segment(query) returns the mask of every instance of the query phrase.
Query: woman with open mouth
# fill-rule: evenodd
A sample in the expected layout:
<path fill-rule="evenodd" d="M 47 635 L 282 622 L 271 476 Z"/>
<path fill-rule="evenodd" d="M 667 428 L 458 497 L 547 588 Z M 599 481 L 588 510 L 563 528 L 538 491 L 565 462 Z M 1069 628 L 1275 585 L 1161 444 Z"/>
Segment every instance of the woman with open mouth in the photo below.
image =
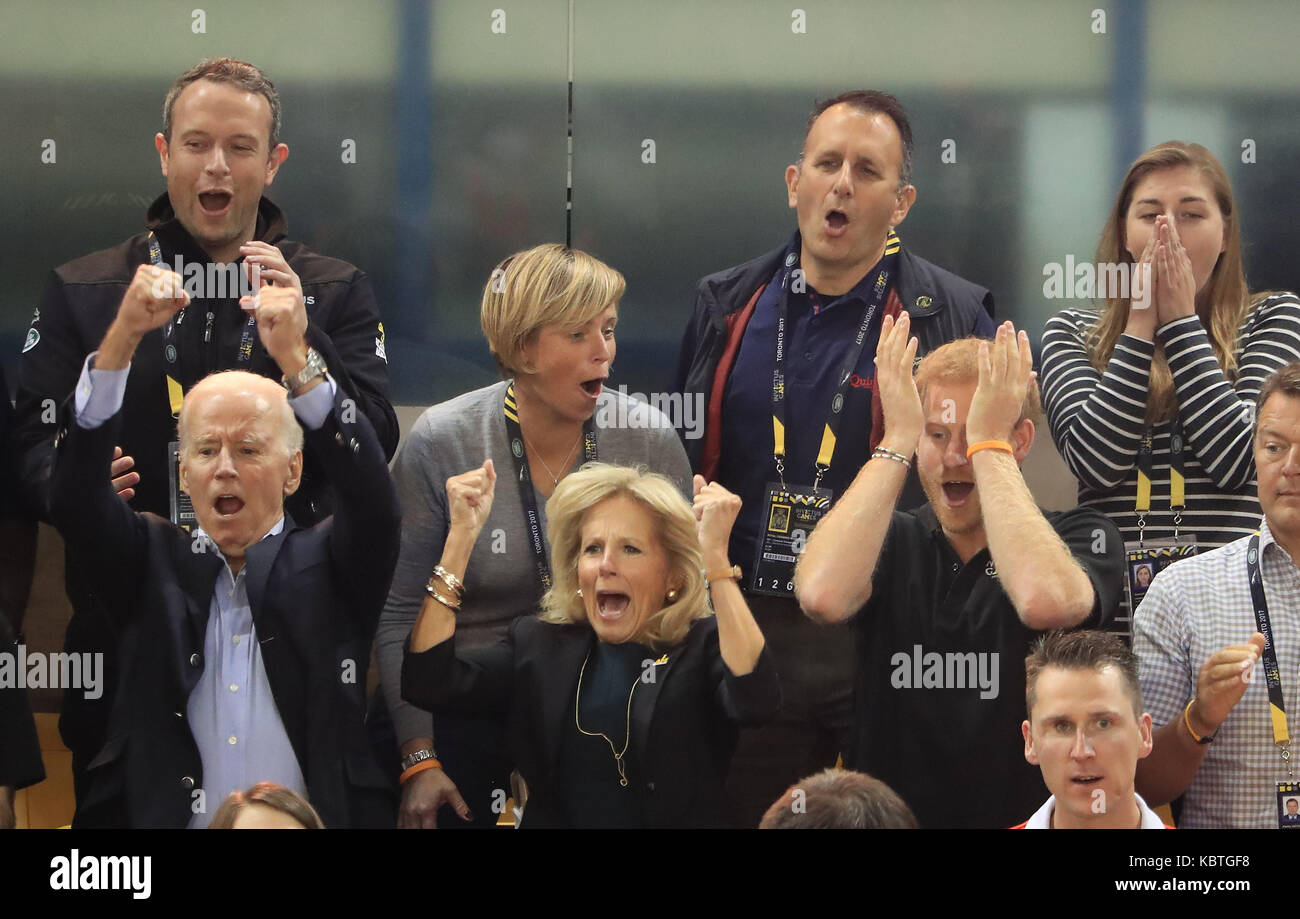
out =
<path fill-rule="evenodd" d="M 693 509 L 665 477 L 598 462 L 568 476 L 547 503 L 554 578 L 538 616 L 515 619 L 503 640 L 489 647 L 458 648 L 457 609 L 472 594 L 457 571 L 444 568 L 430 587 L 411 637 L 402 672 L 402 696 L 430 710 L 507 715 L 514 759 L 526 784 L 527 798 L 515 815 L 520 826 L 599 828 L 722 826 L 723 785 L 739 727 L 769 720 L 780 706 L 780 685 L 762 636 L 737 583 L 741 571 L 728 560 L 728 541 L 741 499 L 696 475 Z M 452 542 L 472 542 L 492 509 L 497 479 L 493 463 L 447 482 Z"/>
<path fill-rule="evenodd" d="M 543 245 L 504 259 L 487 279 L 481 305 L 482 327 L 504 380 L 428 409 L 415 424 L 395 456 L 392 472 L 403 510 L 401 555 L 376 637 L 382 682 L 400 746 L 402 797 L 398 826 L 412 828 L 495 824 L 513 765 L 501 719 L 472 713 L 432 715 L 402 700 L 398 692 L 404 644 L 430 585 L 437 585 L 436 569 L 469 571 L 458 633 L 462 649 L 488 647 L 503 638 L 515 618 L 532 615 L 552 580 L 545 511 L 547 498 L 582 463 L 596 460 L 642 466 L 670 477 L 685 496 L 690 490 L 690 469 L 677 433 L 663 413 L 618 391 L 603 392 L 616 353 L 615 328 L 625 283 L 620 273 L 584 252 L 556 245 Z M 448 480 L 487 461 L 507 479 L 482 527 L 468 543 L 450 528 Z"/>

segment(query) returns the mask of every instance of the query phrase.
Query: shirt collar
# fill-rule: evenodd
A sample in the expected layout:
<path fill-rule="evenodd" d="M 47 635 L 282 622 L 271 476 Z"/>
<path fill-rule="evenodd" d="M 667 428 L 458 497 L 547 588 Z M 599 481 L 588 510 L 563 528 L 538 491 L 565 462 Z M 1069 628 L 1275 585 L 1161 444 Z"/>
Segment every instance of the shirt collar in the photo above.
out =
<path fill-rule="evenodd" d="M 1034 813 L 1024 825 L 1024 829 L 1051 829 L 1054 811 L 1055 799 L 1054 794 Z M 1135 791 L 1134 797 L 1138 805 L 1141 816 L 1140 829 L 1165 829 L 1165 825 L 1161 819 L 1145 802 Z"/>
<path fill-rule="evenodd" d="M 193 532 L 212 546 L 213 550 L 222 561 L 225 567 L 226 573 L 230 574 L 229 563 L 215 542 L 203 531 L 202 527 L 196 525 Z M 279 534 L 284 529 L 286 517 L 282 513 L 276 522 L 258 542 Z M 241 567 L 241 573 L 245 570 Z"/>

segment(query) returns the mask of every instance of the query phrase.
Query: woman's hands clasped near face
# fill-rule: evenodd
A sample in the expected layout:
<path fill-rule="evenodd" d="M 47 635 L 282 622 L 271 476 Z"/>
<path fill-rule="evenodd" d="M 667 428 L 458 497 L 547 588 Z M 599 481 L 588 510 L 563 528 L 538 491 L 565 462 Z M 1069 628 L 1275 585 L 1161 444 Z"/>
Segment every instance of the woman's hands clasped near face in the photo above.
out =
<path fill-rule="evenodd" d="M 1226 223 L 1211 185 L 1193 167 L 1177 167 L 1150 172 L 1134 189 L 1126 220 L 1125 235 L 1128 252 L 1137 262 L 1134 281 L 1146 281 L 1141 266 L 1149 266 L 1149 289 L 1135 293 L 1126 331 L 1151 341 L 1155 328 L 1195 313 L 1196 297 L 1207 285 L 1227 241 Z"/>

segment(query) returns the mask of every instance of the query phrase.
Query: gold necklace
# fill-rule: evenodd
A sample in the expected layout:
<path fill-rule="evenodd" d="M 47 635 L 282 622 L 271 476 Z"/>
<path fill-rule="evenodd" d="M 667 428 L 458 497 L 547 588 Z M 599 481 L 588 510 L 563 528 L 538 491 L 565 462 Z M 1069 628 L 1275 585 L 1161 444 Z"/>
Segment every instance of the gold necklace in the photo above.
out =
<path fill-rule="evenodd" d="M 555 475 L 538 449 L 533 446 L 526 436 L 524 436 L 525 443 L 532 448 L 538 459 L 543 465 L 548 475 L 552 478 L 553 484 L 557 486 L 559 476 Z M 583 432 L 580 431 L 578 438 L 568 452 L 561 464 L 561 468 L 562 472 L 567 469 L 570 459 L 573 455 L 578 445 L 583 440 Z M 522 436 L 522 426 L 520 432 Z"/>
<path fill-rule="evenodd" d="M 628 749 L 630 742 L 630 710 L 635 689 L 640 681 L 639 677 L 634 680 L 628 698 L 627 708 L 625 742 L 621 751 L 615 751 L 613 741 L 603 732 L 589 732 L 582 728 L 579 719 L 579 702 L 585 670 L 591 654 L 589 650 L 581 669 L 575 701 L 575 726 L 581 734 L 594 737 L 599 736 L 606 740 L 614 756 L 620 779 L 620 787 L 627 787 L 628 783 L 623 759 Z"/>

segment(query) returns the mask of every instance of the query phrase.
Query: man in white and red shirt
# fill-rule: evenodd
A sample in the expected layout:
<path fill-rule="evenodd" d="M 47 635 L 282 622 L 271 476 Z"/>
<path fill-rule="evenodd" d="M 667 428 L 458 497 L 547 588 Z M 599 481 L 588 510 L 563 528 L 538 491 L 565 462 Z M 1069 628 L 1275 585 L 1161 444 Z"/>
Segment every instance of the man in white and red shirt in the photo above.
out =
<path fill-rule="evenodd" d="M 1038 640 L 1026 661 L 1027 720 L 1022 723 L 1026 761 L 1039 766 L 1052 796 L 1026 821 L 1013 829 L 1168 828 L 1134 790 L 1137 762 L 1152 751 L 1152 718 L 1143 709 L 1136 656 L 1113 634 L 1089 630 L 1049 633 Z"/>

